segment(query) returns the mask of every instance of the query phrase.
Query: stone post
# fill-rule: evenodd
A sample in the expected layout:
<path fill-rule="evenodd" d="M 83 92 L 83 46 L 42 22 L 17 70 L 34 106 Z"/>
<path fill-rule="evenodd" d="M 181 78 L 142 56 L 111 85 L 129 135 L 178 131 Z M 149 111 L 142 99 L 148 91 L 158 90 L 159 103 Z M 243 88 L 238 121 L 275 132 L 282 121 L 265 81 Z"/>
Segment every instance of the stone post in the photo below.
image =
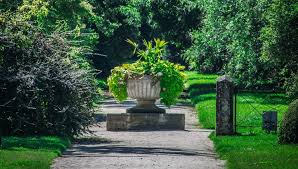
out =
<path fill-rule="evenodd" d="M 233 98 L 235 86 L 232 79 L 228 76 L 224 75 L 226 76 L 222 76 L 217 79 L 216 90 L 217 95 L 216 96 L 216 135 L 231 135 L 235 134 L 234 122 L 233 105 Z"/>

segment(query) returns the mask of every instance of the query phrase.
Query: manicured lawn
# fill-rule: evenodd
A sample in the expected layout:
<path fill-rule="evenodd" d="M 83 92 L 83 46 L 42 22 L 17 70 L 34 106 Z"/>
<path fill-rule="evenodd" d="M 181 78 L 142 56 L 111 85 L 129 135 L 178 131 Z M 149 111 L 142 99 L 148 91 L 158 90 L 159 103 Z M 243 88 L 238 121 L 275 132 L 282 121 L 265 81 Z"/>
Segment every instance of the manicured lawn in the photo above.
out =
<path fill-rule="evenodd" d="M 256 135 L 250 136 L 229 136 L 215 137 L 212 133 L 211 138 L 215 146 L 216 151 L 219 153 L 221 159 L 227 160 L 227 167 L 230 169 L 298 169 L 298 145 L 282 145 L 278 144 L 277 135 L 275 134 L 257 133 Z"/>
<path fill-rule="evenodd" d="M 55 137 L 23 137 L 25 138 L 17 137 L 4 137 L 2 141 L 2 145 L 3 147 L 0 151 L 0 169 L 49 169 L 53 159 L 60 155 L 62 151 L 66 149 L 70 145 L 70 141 L 68 139 L 64 139 Z"/>
<path fill-rule="evenodd" d="M 195 72 L 185 72 L 186 76 L 187 76 L 187 80 L 185 85 L 188 90 L 190 98 L 192 102 L 195 106 L 198 113 L 200 124 L 204 128 L 214 128 L 215 126 L 215 96 L 216 98 L 215 92 L 217 75 L 207 75 L 199 74 Z"/>
<path fill-rule="evenodd" d="M 266 110 L 276 110 L 278 113 L 278 119 L 280 123 L 282 115 L 287 109 L 287 100 L 284 94 L 252 92 L 239 92 L 237 99 L 237 130 L 240 134 L 236 136 L 215 137 L 213 134 L 210 136 L 214 143 L 215 147 L 221 158 L 227 160 L 227 167 L 231 169 L 248 169 L 252 168 L 269 169 L 273 168 L 280 169 L 293 169 L 298 167 L 298 145 L 282 145 L 278 144 L 278 139 L 277 134 L 269 134 L 265 133 L 261 130 L 262 118 L 261 113 Z M 216 98 L 215 89 L 216 75 L 208 75 L 198 74 L 194 72 L 186 72 L 187 78 L 186 87 L 188 87 L 189 95 L 192 102 L 195 106 L 198 113 L 199 120 L 202 127 L 214 129 L 215 127 Z M 241 127 L 243 126 L 260 126 L 258 127 Z"/>
<path fill-rule="evenodd" d="M 263 111 L 274 110 L 278 112 L 278 120 L 280 121 L 282 118 L 282 114 L 286 111 L 288 103 L 286 98 L 284 94 L 274 93 L 248 92 L 241 92 L 237 94 L 237 125 L 242 126 L 262 126 L 262 115 Z M 188 88 L 191 101 L 195 106 L 198 113 L 200 123 L 202 127 L 207 128 L 214 129 L 216 117 L 215 118 L 216 108 L 216 94 L 215 92 L 217 75 L 208 75 L 198 74 L 194 72 L 186 72 L 187 78 L 186 87 Z M 237 127 L 241 132 L 242 128 Z M 255 128 L 251 130 L 259 130 Z"/>

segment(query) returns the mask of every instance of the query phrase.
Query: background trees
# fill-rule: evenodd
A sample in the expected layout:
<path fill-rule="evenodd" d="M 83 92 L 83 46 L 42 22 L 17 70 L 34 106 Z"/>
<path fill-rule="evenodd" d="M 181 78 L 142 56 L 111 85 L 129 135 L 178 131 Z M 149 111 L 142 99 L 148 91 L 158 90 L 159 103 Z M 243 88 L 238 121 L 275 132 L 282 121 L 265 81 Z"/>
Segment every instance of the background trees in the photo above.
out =
<path fill-rule="evenodd" d="M 90 2 L 95 8 L 95 13 L 103 18 L 103 21 L 100 26 L 96 27 L 95 29 L 99 36 L 99 40 L 96 49 L 97 52 L 106 55 L 101 57 L 95 56 L 92 59 L 95 66 L 103 71 L 102 77 L 110 74 L 110 69 L 121 63 L 137 59 L 136 57 L 132 55 L 130 46 L 124 41 L 128 38 L 141 43 L 142 39 L 150 40 L 154 38 L 162 38 L 170 42 L 167 57 L 173 61 L 183 62 L 180 56 L 184 49 L 188 48 L 191 44 L 191 40 L 188 33 L 193 29 L 197 29 L 201 22 L 201 14 L 198 1 L 180 0 L 161 0 L 157 1 L 147 0 L 122 0 L 118 1 L 108 0 L 98 1 L 94 0 Z"/>
<path fill-rule="evenodd" d="M 262 54 L 261 59 L 267 62 L 271 65 L 270 70 L 273 76 L 277 79 L 284 84 L 284 87 L 287 91 L 288 95 L 294 98 L 298 96 L 298 31 L 298 1 L 296 0 L 291 1 L 283 0 L 273 0 L 266 11 L 264 13 L 263 17 L 266 24 L 262 29 L 260 38 L 262 41 L 262 46 L 261 50 Z"/>
<path fill-rule="evenodd" d="M 246 87 L 262 88 L 283 87 L 291 97 L 297 97 L 297 56 L 298 52 L 297 47 L 297 16 L 298 18 L 297 7 L 298 1 L 275 0 L 251 1 L 234 0 L 228 1 L 219 0 L 211 1 L 206 1 L 202 0 L 202 9 L 204 17 L 201 29 L 197 29 L 191 33 L 192 41 L 192 46 L 186 50 L 183 56 L 191 67 L 202 72 L 215 73 L 227 73 L 233 76 L 239 85 Z"/>
<path fill-rule="evenodd" d="M 205 16 L 202 29 L 197 30 L 192 33 L 193 41 L 192 47 L 185 52 L 184 56 L 189 62 L 193 68 L 204 72 L 208 72 L 212 73 L 217 72 L 226 72 L 231 74 L 240 82 L 245 81 L 245 85 L 262 84 L 263 73 L 262 64 L 258 59 L 261 44 L 259 38 L 260 30 L 263 24 L 262 19 L 262 14 L 264 6 L 263 4 L 256 1 L 250 1 L 234 0 L 230 1 L 216 0 L 214 1 L 203 1 L 203 5 L 202 8 Z M 256 79 L 255 74 L 259 74 Z"/>

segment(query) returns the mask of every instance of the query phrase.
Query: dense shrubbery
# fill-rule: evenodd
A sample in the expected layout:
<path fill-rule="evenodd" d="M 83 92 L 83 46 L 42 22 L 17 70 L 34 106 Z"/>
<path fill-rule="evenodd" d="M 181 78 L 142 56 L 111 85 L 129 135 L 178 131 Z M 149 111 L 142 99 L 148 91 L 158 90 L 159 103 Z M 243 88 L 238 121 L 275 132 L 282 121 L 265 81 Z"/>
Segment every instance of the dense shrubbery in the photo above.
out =
<path fill-rule="evenodd" d="M 282 143 L 298 143 L 298 99 L 296 99 L 290 104 L 288 110 L 284 115 L 281 126 L 279 136 L 279 142 Z"/>
<path fill-rule="evenodd" d="M 1 29 L 0 40 L 0 122 L 2 131 L 6 134 L 33 135 L 37 134 L 46 135 L 50 135 L 73 136 L 88 131 L 88 127 L 93 121 L 92 103 L 97 97 L 94 74 L 90 69 L 82 69 L 79 63 L 75 61 L 73 53 L 74 49 L 65 39 L 61 34 L 51 34 L 47 35 L 40 32 L 38 27 L 32 26 L 29 22 L 25 21 L 17 14 L 0 15 L 0 27 Z"/>

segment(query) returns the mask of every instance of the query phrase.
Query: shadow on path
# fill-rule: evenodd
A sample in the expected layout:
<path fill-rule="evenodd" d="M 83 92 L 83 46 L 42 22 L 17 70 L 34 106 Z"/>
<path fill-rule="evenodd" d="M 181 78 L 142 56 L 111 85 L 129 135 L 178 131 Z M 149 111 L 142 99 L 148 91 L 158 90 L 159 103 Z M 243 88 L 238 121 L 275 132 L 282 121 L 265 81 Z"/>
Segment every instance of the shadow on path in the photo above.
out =
<path fill-rule="evenodd" d="M 69 156 L 74 157 L 90 157 L 90 156 L 94 157 L 94 155 L 100 156 L 109 154 L 113 155 L 117 154 L 126 155 L 138 154 L 139 155 L 159 155 L 180 156 L 199 156 L 210 157 L 214 158 L 217 156 L 213 153 L 212 153 L 205 151 L 196 150 L 196 151 L 192 150 L 180 149 L 175 148 L 155 147 L 126 146 L 120 145 L 75 145 L 73 148 L 65 152 L 63 156 L 65 157 Z"/>

